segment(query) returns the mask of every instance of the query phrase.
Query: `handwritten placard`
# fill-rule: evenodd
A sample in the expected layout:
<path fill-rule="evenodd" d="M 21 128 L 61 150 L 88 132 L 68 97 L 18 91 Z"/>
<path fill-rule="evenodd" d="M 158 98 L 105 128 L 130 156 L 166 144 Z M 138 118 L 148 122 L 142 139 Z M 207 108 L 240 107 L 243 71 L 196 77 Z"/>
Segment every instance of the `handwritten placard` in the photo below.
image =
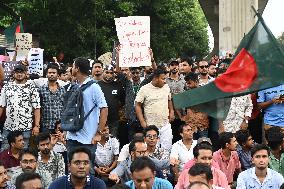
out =
<path fill-rule="evenodd" d="M 17 56 L 21 57 L 22 56 L 27 56 L 29 52 L 29 51 L 32 47 L 32 34 L 28 33 L 16 33 L 16 37 L 15 40 L 16 42 Z"/>
<path fill-rule="evenodd" d="M 29 69 L 29 74 L 33 74 L 31 73 L 38 74 L 39 76 L 43 76 L 43 53 L 44 49 L 36 48 L 31 48 L 28 54 Z"/>
<path fill-rule="evenodd" d="M 10 57 L 9 56 L 1 55 L 0 56 L 0 63 L 5 62 L 6 62 L 10 61 Z"/>
<path fill-rule="evenodd" d="M 115 22 L 117 34 L 120 44 L 120 55 L 119 53 L 120 61 L 120 67 L 130 67 L 147 66 L 151 66 L 151 58 L 149 53 L 150 41 L 150 16 L 131 16 L 129 17 L 125 17 L 115 18 Z"/>
<path fill-rule="evenodd" d="M 6 62 L 3 62 L 2 65 L 4 69 L 5 80 L 8 80 L 10 77 L 12 73 L 12 70 L 13 72 L 15 66 L 19 64 L 19 62 L 17 61 L 10 61 Z"/>

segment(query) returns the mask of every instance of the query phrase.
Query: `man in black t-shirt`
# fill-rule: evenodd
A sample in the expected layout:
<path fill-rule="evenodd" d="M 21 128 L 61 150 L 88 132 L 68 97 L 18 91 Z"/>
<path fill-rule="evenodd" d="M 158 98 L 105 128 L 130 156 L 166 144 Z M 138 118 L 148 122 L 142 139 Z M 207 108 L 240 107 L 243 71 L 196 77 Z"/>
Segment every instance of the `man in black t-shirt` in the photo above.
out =
<path fill-rule="evenodd" d="M 114 72 L 113 67 L 109 66 L 107 67 L 106 67 L 103 73 L 103 79 L 100 81 L 98 83 L 102 90 L 104 94 L 106 101 L 108 105 L 108 114 L 107 123 L 111 132 L 109 133 L 117 138 L 119 122 L 119 113 L 118 115 L 119 110 L 125 103 L 125 92 L 123 88 L 120 84 L 119 82 L 115 81 Z"/>

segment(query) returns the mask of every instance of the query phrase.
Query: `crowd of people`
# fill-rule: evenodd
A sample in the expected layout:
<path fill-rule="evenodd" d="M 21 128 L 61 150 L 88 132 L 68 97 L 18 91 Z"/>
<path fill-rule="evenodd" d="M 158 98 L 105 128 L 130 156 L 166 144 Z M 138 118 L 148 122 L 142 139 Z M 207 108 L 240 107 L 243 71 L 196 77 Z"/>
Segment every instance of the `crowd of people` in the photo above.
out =
<path fill-rule="evenodd" d="M 76 58 L 72 65 L 63 65 L 56 62 L 48 63 L 43 78 L 28 74 L 27 65 L 20 62 L 14 69 L 10 79 L 1 87 L 0 112 L 2 128 L 2 137 L 0 159 L 0 188 L 10 189 L 45 188 L 55 189 L 72 188 L 81 189 L 96 188 L 101 189 L 108 188 L 155 189 L 236 188 L 240 189 L 251 188 L 284 188 L 284 156 L 283 152 L 284 146 L 284 106 L 283 85 L 261 91 L 255 94 L 233 97 L 227 116 L 224 120 L 219 120 L 193 108 L 175 109 L 172 99 L 174 95 L 206 85 L 225 72 L 233 57 L 229 53 L 227 58 L 221 59 L 217 56 L 213 56 L 210 61 L 193 62 L 191 58 L 183 56 L 159 65 L 155 62 L 152 50 L 148 49 L 152 65 L 144 67 L 121 67 L 118 55 L 114 63 L 104 64 L 96 59 L 90 68 L 90 61 L 82 57 Z M 83 125 L 79 130 L 71 131 L 65 128 L 66 119 L 64 112 L 73 110 L 66 110 L 69 95 L 76 85 L 76 90 L 82 90 L 82 99 Z"/>

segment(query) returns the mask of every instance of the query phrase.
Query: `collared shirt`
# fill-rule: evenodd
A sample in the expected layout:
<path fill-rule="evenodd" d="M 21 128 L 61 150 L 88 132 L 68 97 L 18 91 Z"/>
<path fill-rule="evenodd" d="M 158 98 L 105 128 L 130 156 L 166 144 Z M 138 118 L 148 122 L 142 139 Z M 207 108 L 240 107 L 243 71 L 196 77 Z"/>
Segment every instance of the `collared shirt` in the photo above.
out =
<path fill-rule="evenodd" d="M 53 151 L 50 152 L 50 157 L 47 163 L 43 162 L 42 159 L 40 152 L 39 151 L 38 162 L 38 169 L 40 172 L 44 172 L 45 171 L 49 173 L 51 175 L 52 179 L 53 180 L 54 180 L 64 175 L 65 173 L 65 167 L 64 160 L 61 154 L 57 153 L 56 153 Z"/>
<path fill-rule="evenodd" d="M 280 157 L 280 159 L 275 158 L 275 157 L 271 152 L 269 158 L 270 159 L 269 163 L 269 167 L 273 170 L 279 173 L 283 176 L 284 176 L 284 154 L 282 153 Z"/>
<path fill-rule="evenodd" d="M 241 163 L 240 163 L 238 155 L 236 151 L 231 151 L 231 155 L 229 158 L 225 157 L 222 151 L 222 149 L 219 149 L 219 150 L 213 153 L 213 161 L 214 161 L 218 164 L 219 168 L 226 176 L 229 184 L 231 184 L 233 181 L 233 177 L 236 170 L 240 170 L 241 168 Z"/>
<path fill-rule="evenodd" d="M 3 163 L 5 168 L 8 169 L 14 167 L 16 167 L 20 166 L 20 160 L 16 158 L 12 155 L 12 153 L 10 149 L 7 149 L 5 150 L 0 153 L 0 159 L 2 163 Z"/>
<path fill-rule="evenodd" d="M 152 189 L 173 189 L 173 187 L 170 182 L 164 179 L 159 178 L 155 177 L 152 187 Z M 135 184 L 133 180 L 126 182 L 125 184 L 131 188 L 131 189 L 135 189 Z"/>
<path fill-rule="evenodd" d="M 208 75 L 208 79 L 207 82 L 201 82 L 200 74 L 199 76 L 198 74 L 199 85 L 200 87 L 206 85 L 211 82 L 215 80 L 216 79 Z"/>
<path fill-rule="evenodd" d="M 179 170 L 182 171 L 184 164 L 189 161 L 189 160 L 194 158 L 193 153 L 193 148 L 196 146 L 197 142 L 196 140 L 193 140 L 191 145 L 190 149 L 187 149 L 187 148 L 184 144 L 182 140 L 180 140 L 173 144 L 170 156 L 170 158 L 174 158 L 179 160 L 180 162 L 179 166 Z"/>
<path fill-rule="evenodd" d="M 57 83 L 58 89 L 55 91 L 51 91 L 48 86 L 48 84 L 47 84 L 40 87 L 39 90 L 40 95 L 41 99 L 41 123 L 43 127 L 43 128 L 54 129 L 55 125 L 55 122 L 61 118 L 62 111 L 63 107 L 63 95 L 65 91 L 64 87 L 60 87 Z"/>
<path fill-rule="evenodd" d="M 168 151 L 163 149 L 163 148 L 156 146 L 156 147 L 153 153 L 148 155 L 150 156 L 148 157 L 159 159 L 159 160 L 162 159 L 169 159 L 169 153 Z"/>
<path fill-rule="evenodd" d="M 54 181 L 50 184 L 49 189 L 73 189 L 75 188 L 71 181 L 71 176 L 70 174 L 67 176 L 63 176 Z M 92 175 L 87 175 L 86 179 L 86 183 L 83 189 L 107 189 L 107 188 L 103 180 L 97 178 Z"/>
<path fill-rule="evenodd" d="M 109 138 L 107 142 L 104 145 L 100 144 L 100 142 L 97 143 L 97 148 L 95 154 L 95 163 L 100 167 L 110 166 L 113 162 L 114 160 L 114 156 L 117 156 L 119 153 L 119 143 L 117 139 L 115 138 Z"/>
<path fill-rule="evenodd" d="M 239 145 L 237 145 L 237 151 L 241 164 L 242 170 L 245 170 L 253 167 L 253 165 L 251 161 L 252 157 L 251 159 L 251 151 L 247 151 L 243 150 L 243 148 Z"/>
<path fill-rule="evenodd" d="M 51 175 L 46 171 L 44 170 L 40 171 L 37 169 L 36 168 L 35 173 L 38 173 L 41 177 L 42 184 L 44 188 L 44 189 L 48 189 L 48 188 L 52 181 Z M 12 175 L 11 180 L 11 182 L 14 186 L 16 182 L 16 179 L 19 175 L 23 173 L 23 172 L 22 168 L 20 168 Z"/>
<path fill-rule="evenodd" d="M 262 110 L 264 113 L 264 123 L 269 125 L 276 126 L 284 127 L 284 103 L 280 103 L 282 104 L 272 104 L 268 107 Z M 269 101 L 273 99 L 274 98 L 278 97 L 282 94 L 284 94 L 284 84 L 276 87 L 271 88 L 264 90 L 258 92 L 258 97 L 257 102 L 260 103 Z"/>
<path fill-rule="evenodd" d="M 108 107 L 103 93 L 100 87 L 96 82 L 89 87 L 83 91 L 83 101 L 84 111 L 85 115 L 92 109 L 95 104 L 96 106 L 84 122 L 83 128 L 76 132 L 69 132 L 68 130 L 66 138 L 70 140 L 74 140 L 79 142 L 83 144 L 91 144 L 93 136 L 94 136 L 97 131 L 98 126 L 99 122 L 100 110 L 102 108 Z M 92 80 L 89 76 L 83 83 L 84 84 Z"/>
<path fill-rule="evenodd" d="M 218 169 L 211 166 L 212 173 L 213 177 L 213 184 L 216 186 L 228 189 L 230 188 L 228 184 L 228 182 L 226 176 L 223 172 Z M 175 185 L 175 189 L 187 189 L 190 184 L 189 181 L 189 175 L 188 173 L 190 168 L 186 169 L 184 169 L 180 174 L 177 184 Z"/>
<path fill-rule="evenodd" d="M 178 94 L 184 92 L 186 83 L 184 79 L 184 76 L 182 75 L 181 74 L 177 80 L 176 80 L 169 77 L 166 79 L 166 83 L 167 83 L 170 89 L 171 94 L 173 95 Z"/>
<path fill-rule="evenodd" d="M 267 168 L 267 174 L 263 182 L 261 183 L 257 177 L 255 173 L 255 167 L 254 167 L 240 173 L 237 180 L 237 189 L 279 189 L 280 187 L 284 182 L 283 176 L 275 171 L 271 169 Z"/>
<path fill-rule="evenodd" d="M 10 82 L 3 86 L 1 91 L 0 104 L 1 107 L 6 107 L 6 115 L 7 117 L 5 122 L 4 129 L 11 131 L 19 130 L 20 131 L 27 131 L 32 129 L 33 117 L 33 110 L 40 108 L 40 100 L 38 91 L 36 87 L 32 84 L 27 82 L 24 84 L 17 84 L 14 82 Z"/>
<path fill-rule="evenodd" d="M 144 115 L 147 125 L 154 125 L 158 127 L 158 128 L 162 128 L 164 126 L 169 123 L 169 118 L 168 120 L 169 112 L 168 101 L 171 100 L 171 95 L 169 86 L 166 84 L 161 88 L 153 86 L 152 83 L 148 83 L 142 87 L 141 88 L 137 94 L 135 101 L 135 102 L 139 102 L 143 104 L 144 111 Z"/>
<path fill-rule="evenodd" d="M 251 117 L 253 106 L 250 94 L 242 96 L 232 98 L 230 107 L 226 118 L 223 122 L 224 128 L 226 132 L 230 132 L 235 133 L 239 130 L 241 125 L 245 119 L 246 116 Z"/>

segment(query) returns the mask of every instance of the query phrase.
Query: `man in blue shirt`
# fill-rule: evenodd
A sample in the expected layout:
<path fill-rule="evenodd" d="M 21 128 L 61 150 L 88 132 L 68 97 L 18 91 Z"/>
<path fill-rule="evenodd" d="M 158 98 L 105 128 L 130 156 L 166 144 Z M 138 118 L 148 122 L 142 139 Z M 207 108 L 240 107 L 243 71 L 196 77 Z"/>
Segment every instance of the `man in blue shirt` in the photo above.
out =
<path fill-rule="evenodd" d="M 72 151 L 73 148 L 77 146 L 82 146 L 86 147 L 91 150 L 92 156 L 91 160 L 93 161 L 95 156 L 96 144 L 100 139 L 101 132 L 104 128 L 106 123 L 108 112 L 107 104 L 103 93 L 99 85 L 94 83 L 89 87 L 83 91 L 83 103 L 85 115 L 96 105 L 96 106 L 84 122 L 83 128 L 76 132 L 67 132 L 67 151 Z M 83 85 L 92 80 L 88 75 L 89 75 L 90 64 L 88 59 L 84 58 L 76 58 L 73 64 L 72 74 L 78 81 L 79 85 Z"/>
<path fill-rule="evenodd" d="M 135 159 L 132 163 L 130 167 L 131 175 L 132 173 L 132 178 L 133 180 L 126 182 L 126 186 L 127 185 L 131 187 L 131 189 L 172 189 L 173 187 L 170 183 L 170 182 L 164 179 L 158 178 L 155 177 L 155 174 L 156 170 L 154 162 L 150 159 L 149 158 L 144 156 L 145 157 L 140 157 Z"/>
<path fill-rule="evenodd" d="M 252 149 L 251 153 L 252 157 L 252 163 L 256 166 L 240 173 L 237 180 L 237 189 L 253 189 L 251 188 L 258 189 L 268 189 L 266 188 L 274 189 L 278 189 L 284 183 L 284 179 L 281 174 L 273 170 L 268 168 L 269 158 L 269 149 L 266 145 L 262 144 L 256 144 Z"/>
<path fill-rule="evenodd" d="M 74 149 L 68 154 L 69 164 L 69 171 L 70 171 L 69 175 L 65 176 L 63 176 L 57 179 L 50 184 L 49 189 L 71 189 L 75 188 L 90 189 L 95 189 L 93 188 L 102 189 L 106 189 L 106 185 L 105 184 L 102 180 L 97 178 L 92 175 L 89 174 L 91 165 L 90 163 L 91 153 L 89 149 L 82 147 L 78 147 Z"/>
<path fill-rule="evenodd" d="M 264 114 L 265 131 L 266 130 L 267 130 L 272 126 L 279 126 L 283 128 L 284 131 L 284 95 L 284 84 L 283 84 L 276 87 L 271 88 L 258 92 L 258 97 L 257 101 L 258 103 L 258 107 L 263 110 Z"/>

